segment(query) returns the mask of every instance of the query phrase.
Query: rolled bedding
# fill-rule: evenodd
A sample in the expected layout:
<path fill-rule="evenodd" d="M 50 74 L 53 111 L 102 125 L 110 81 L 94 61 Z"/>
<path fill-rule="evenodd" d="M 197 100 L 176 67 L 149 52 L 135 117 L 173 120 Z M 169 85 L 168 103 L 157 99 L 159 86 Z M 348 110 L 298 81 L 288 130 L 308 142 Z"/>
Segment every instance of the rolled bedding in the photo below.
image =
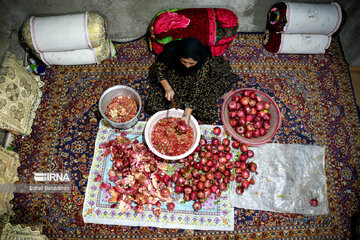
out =
<path fill-rule="evenodd" d="M 99 64 L 104 60 L 115 55 L 115 49 L 112 43 L 108 38 L 103 39 L 98 47 L 91 49 L 80 49 L 67 51 L 55 52 L 43 52 L 37 55 L 45 64 L 50 65 L 71 65 L 94 64 Z"/>
<path fill-rule="evenodd" d="M 295 54 L 324 54 L 326 50 L 329 46 L 331 42 L 332 38 L 331 36 L 320 34 L 308 34 L 276 33 L 275 31 L 271 31 L 267 30 L 264 36 L 263 42 L 265 49 L 272 53 Z"/>
<path fill-rule="evenodd" d="M 334 2 L 327 4 L 298 3 L 293 2 L 279 2 L 272 6 L 267 17 L 267 29 L 277 32 L 286 33 L 303 33 L 312 34 L 310 33 L 319 34 L 331 35 L 339 30 L 345 19 L 345 13 L 338 3 Z"/>
<path fill-rule="evenodd" d="M 99 14 L 84 12 L 86 13 L 68 15 L 44 17 L 35 17 L 33 16 L 26 20 L 21 30 L 23 38 L 26 43 L 33 51 L 38 53 L 45 52 L 58 52 L 72 50 L 98 48 L 102 43 L 106 36 L 105 25 L 104 19 Z"/>
<path fill-rule="evenodd" d="M 150 23 L 149 30 L 149 44 L 150 50 L 159 55 L 163 51 L 163 46 L 171 41 L 182 39 L 188 37 L 193 37 L 198 39 L 205 45 L 210 47 L 213 56 L 218 56 L 223 54 L 236 36 L 238 25 L 238 19 L 235 13 L 229 9 L 219 8 L 186 8 L 182 9 L 168 9 L 157 13 Z"/>

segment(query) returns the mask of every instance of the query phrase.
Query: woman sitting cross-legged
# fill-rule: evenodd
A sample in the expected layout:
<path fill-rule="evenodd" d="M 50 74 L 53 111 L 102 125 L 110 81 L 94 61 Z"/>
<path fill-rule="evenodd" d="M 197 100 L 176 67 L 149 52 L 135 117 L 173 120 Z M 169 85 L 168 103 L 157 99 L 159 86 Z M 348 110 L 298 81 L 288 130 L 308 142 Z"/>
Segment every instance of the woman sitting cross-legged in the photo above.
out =
<path fill-rule="evenodd" d="M 145 105 L 145 111 L 151 114 L 163 110 L 171 108 L 171 100 L 173 99 L 179 108 L 184 109 L 183 118 L 188 125 L 191 114 L 200 122 L 209 124 L 214 123 L 218 115 L 218 111 L 216 103 L 218 98 L 222 96 L 238 80 L 238 76 L 231 72 L 231 68 L 228 62 L 222 56 L 212 57 L 210 49 L 195 38 L 183 38 L 185 39 L 173 41 L 165 45 L 163 52 L 158 56 L 152 65 L 149 72 L 150 92 Z"/>

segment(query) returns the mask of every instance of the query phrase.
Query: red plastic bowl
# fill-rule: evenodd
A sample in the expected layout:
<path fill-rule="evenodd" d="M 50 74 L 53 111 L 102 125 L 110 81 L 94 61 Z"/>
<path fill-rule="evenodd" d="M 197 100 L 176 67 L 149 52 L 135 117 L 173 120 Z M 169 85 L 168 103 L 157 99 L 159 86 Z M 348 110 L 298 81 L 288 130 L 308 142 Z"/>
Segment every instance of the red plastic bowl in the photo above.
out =
<path fill-rule="evenodd" d="M 228 94 L 222 105 L 221 112 L 221 119 L 224 126 L 228 133 L 237 140 L 243 143 L 250 145 L 259 145 L 263 144 L 267 142 L 274 136 L 281 125 L 281 116 L 280 111 L 276 103 L 271 97 L 264 93 L 255 89 L 246 88 L 240 89 L 235 91 Z M 267 101 L 271 102 L 271 107 L 268 112 L 271 114 L 271 118 L 270 122 L 271 126 L 265 135 L 254 138 L 247 138 L 237 133 L 233 127 L 229 123 L 230 117 L 229 119 L 229 114 L 228 105 L 234 95 L 236 94 L 240 96 L 245 90 L 250 90 L 248 91 L 256 92 L 257 95 L 262 97 L 263 101 Z"/>

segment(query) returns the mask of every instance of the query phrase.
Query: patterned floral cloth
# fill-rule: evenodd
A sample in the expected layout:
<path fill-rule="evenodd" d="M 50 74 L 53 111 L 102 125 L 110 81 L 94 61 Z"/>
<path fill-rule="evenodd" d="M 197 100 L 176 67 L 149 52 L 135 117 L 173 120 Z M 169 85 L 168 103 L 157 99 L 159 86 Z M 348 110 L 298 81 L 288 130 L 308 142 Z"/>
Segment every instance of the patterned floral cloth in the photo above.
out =
<path fill-rule="evenodd" d="M 84 201 L 83 216 L 85 222 L 91 223 L 138 226 L 169 228 L 195 229 L 200 230 L 234 230 L 234 209 L 231 205 L 230 200 L 230 191 L 228 190 L 222 194 L 221 198 L 218 199 L 210 198 L 203 204 L 203 208 L 197 212 L 193 211 L 192 202 L 183 202 L 183 196 L 173 192 L 172 195 L 176 208 L 172 211 L 167 210 L 165 204 L 162 204 L 160 217 L 156 217 L 151 210 L 145 207 L 145 211 L 141 214 L 136 214 L 133 210 L 129 210 L 124 213 L 121 212 L 119 208 L 111 208 L 111 204 L 108 202 L 109 196 L 106 189 L 100 190 L 100 182 L 96 182 L 95 179 L 98 175 L 102 176 L 103 182 L 108 182 L 108 170 L 112 165 L 109 154 L 107 158 L 103 156 L 103 150 L 99 148 L 100 145 L 114 138 L 122 133 L 126 133 L 129 139 L 138 139 L 140 143 L 145 141 L 143 136 L 146 122 L 139 122 L 134 126 L 127 130 L 121 131 L 113 129 L 102 119 L 97 136 L 94 157 L 92 165 L 86 190 L 86 196 Z M 208 140 L 210 140 L 212 126 L 206 125 L 201 125 L 201 134 Z M 175 162 L 168 165 L 167 173 L 170 175 L 181 165 Z"/>
<path fill-rule="evenodd" d="M 139 93 L 144 104 L 149 93 L 149 84 L 148 80 L 149 68 L 154 61 L 154 55 L 149 52 L 145 37 L 132 42 L 116 44 L 117 55 L 115 59 L 105 60 L 101 65 L 67 66 L 50 66 L 41 80 L 44 82 L 42 103 L 37 112 L 30 135 L 23 138 L 17 138 L 14 146 L 20 157 L 21 165 L 18 169 L 20 183 L 34 183 L 33 172 L 54 172 L 63 171 L 70 172 L 74 185 L 70 194 L 47 193 L 31 194 L 16 194 L 12 201 L 15 215 L 11 220 L 12 223 L 42 223 L 43 233 L 50 239 L 184 239 L 188 240 L 205 239 L 350 239 L 350 220 L 352 215 L 359 211 L 359 181 L 360 123 L 350 78 L 349 69 L 344 58 L 339 39 L 335 37 L 327 52 L 322 55 L 283 55 L 271 54 L 262 47 L 262 34 L 238 34 L 225 53 L 225 58 L 229 60 L 234 73 L 243 78 L 232 87 L 236 89 L 247 87 L 257 89 L 270 95 L 281 109 L 282 125 L 271 142 L 289 144 L 293 143 L 326 145 L 325 167 L 330 215 L 312 216 L 278 213 L 238 208 L 234 208 L 234 231 L 198 231 L 149 227 L 137 227 L 84 223 L 82 215 L 84 200 L 95 148 L 95 141 L 99 126 L 96 112 L 100 96 L 107 88 L 119 84 L 130 86 Z M 150 116 L 141 111 L 141 121 L 146 121 Z M 213 124 L 221 124 L 219 117 Z M 217 102 L 220 110 L 221 98 Z"/>
<path fill-rule="evenodd" d="M 236 35 L 238 27 L 238 19 L 235 13 L 230 10 L 221 8 L 191 8 L 187 9 L 171 9 L 159 12 L 156 15 L 151 22 L 149 28 L 149 42 L 150 50 L 159 55 L 163 51 L 163 46 L 171 41 L 189 37 L 194 37 L 201 41 L 204 45 L 209 46 L 212 52 L 213 56 L 218 56 L 223 54 L 234 39 Z"/>

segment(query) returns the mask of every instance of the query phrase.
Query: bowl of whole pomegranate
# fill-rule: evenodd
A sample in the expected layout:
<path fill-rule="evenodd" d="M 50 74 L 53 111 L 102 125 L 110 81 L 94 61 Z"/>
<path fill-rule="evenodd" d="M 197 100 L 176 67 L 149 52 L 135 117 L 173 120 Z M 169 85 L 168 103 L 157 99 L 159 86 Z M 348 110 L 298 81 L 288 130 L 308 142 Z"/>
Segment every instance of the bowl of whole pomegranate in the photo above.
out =
<path fill-rule="evenodd" d="M 178 160 L 186 157 L 194 151 L 198 145 L 201 136 L 200 127 L 196 119 L 191 115 L 188 127 L 185 123 L 181 118 L 182 118 L 184 110 L 172 108 L 168 110 L 160 111 L 156 113 L 150 118 L 146 124 L 144 132 L 144 138 L 150 150 L 156 155 L 161 158 L 169 160 Z"/>
<path fill-rule="evenodd" d="M 221 112 L 221 119 L 224 126 L 228 133 L 237 140 L 248 145 L 260 145 L 266 143 L 275 135 L 281 124 L 281 116 L 280 111 L 274 100 L 269 96 L 267 94 L 257 90 L 256 89 L 244 88 L 232 92 L 228 94 L 222 105 Z"/>

